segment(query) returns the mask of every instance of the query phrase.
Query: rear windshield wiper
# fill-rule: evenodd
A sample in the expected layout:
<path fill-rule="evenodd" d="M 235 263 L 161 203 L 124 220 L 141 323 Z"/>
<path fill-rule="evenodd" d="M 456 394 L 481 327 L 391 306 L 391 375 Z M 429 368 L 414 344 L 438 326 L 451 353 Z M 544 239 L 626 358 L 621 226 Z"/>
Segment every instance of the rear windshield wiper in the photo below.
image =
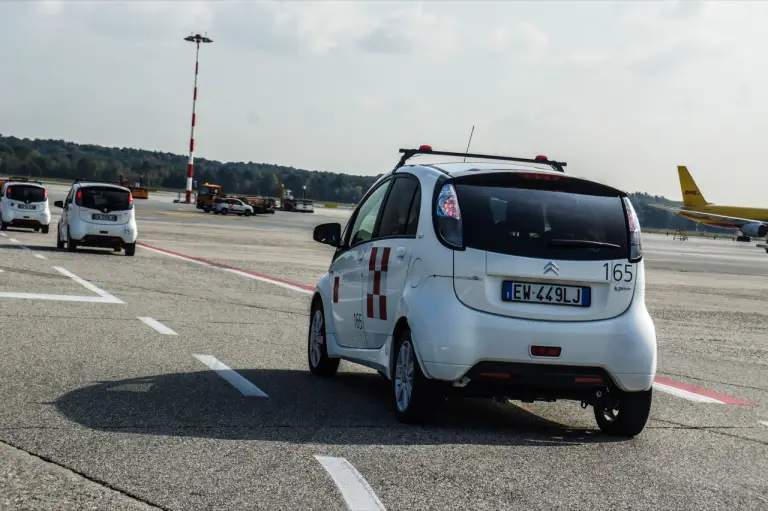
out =
<path fill-rule="evenodd" d="M 557 239 L 551 239 L 547 245 L 548 247 L 571 248 L 621 248 L 620 245 L 611 243 L 587 240 Z"/>

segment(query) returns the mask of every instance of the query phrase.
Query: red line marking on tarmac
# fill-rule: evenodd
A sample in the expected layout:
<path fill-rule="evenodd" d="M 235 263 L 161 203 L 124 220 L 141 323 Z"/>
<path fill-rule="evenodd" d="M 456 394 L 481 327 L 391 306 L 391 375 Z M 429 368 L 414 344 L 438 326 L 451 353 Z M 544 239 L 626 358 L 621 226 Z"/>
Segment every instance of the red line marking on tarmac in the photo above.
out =
<path fill-rule="evenodd" d="M 705 397 L 724 404 L 743 406 L 755 406 L 755 403 L 736 398 L 698 387 L 668 379 L 663 377 L 658 376 L 654 379 L 656 383 Z"/>
<path fill-rule="evenodd" d="M 139 246 L 180 258 L 201 263 L 222 269 L 227 270 L 240 272 L 280 285 L 292 287 L 305 291 L 314 291 L 315 287 L 292 282 L 260 273 L 235 267 L 205 259 L 191 256 L 155 246 L 137 242 Z"/>

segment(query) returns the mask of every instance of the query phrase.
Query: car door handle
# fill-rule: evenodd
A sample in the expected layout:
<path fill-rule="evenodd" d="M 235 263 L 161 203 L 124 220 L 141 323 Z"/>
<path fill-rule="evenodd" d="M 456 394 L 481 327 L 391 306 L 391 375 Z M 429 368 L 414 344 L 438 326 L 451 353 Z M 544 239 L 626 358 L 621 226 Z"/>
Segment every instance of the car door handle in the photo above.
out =
<path fill-rule="evenodd" d="M 404 258 L 407 252 L 407 248 L 405 247 L 397 247 L 396 250 L 396 256 L 399 260 L 400 259 Z"/>

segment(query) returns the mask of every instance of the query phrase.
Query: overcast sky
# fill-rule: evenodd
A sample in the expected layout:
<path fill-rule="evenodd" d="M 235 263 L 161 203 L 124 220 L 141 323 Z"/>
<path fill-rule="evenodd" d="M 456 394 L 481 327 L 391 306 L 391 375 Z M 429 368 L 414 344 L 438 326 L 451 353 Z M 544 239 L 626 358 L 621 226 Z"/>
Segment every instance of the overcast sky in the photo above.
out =
<path fill-rule="evenodd" d="M 187 153 L 194 69 L 194 44 L 182 40 L 192 32 L 206 32 L 215 42 L 201 48 L 196 156 L 227 161 L 256 161 L 359 174 L 376 174 L 390 169 L 397 159 L 397 148 L 428 143 L 439 149 L 463 151 L 472 125 L 476 126 L 471 150 L 530 157 L 540 153 L 569 162 L 568 170 L 630 190 L 642 190 L 680 200 L 676 164 L 687 164 L 710 202 L 768 206 L 768 145 L 764 142 L 768 129 L 767 2 L 567 2 L 543 1 L 307 2 L 57 1 L 0 1 L 0 28 L 4 42 L 0 58 L 0 134 L 34 138 L 57 138 L 79 142 Z"/>

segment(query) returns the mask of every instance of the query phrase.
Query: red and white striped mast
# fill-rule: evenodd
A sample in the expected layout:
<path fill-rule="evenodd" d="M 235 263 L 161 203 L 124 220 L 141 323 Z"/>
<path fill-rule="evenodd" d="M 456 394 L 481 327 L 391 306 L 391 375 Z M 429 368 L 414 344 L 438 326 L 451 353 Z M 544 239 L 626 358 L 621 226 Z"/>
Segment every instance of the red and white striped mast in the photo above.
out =
<path fill-rule="evenodd" d="M 212 43 L 213 41 L 206 36 L 195 34 L 184 38 L 185 41 L 194 42 L 196 45 L 196 56 L 192 112 L 188 167 L 187 171 L 186 190 L 186 204 L 191 202 L 192 189 L 194 170 L 194 148 L 195 142 L 194 135 L 196 123 L 197 82 L 199 71 L 199 52 L 201 43 Z"/>

